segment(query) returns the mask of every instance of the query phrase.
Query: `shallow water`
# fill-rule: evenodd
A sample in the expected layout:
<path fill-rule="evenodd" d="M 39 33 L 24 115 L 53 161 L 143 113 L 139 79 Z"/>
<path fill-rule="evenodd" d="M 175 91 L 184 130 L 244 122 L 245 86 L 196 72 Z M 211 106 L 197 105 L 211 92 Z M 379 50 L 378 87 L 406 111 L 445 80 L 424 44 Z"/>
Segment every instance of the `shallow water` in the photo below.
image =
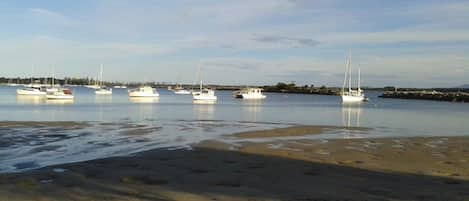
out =
<path fill-rule="evenodd" d="M 245 101 L 232 98 L 230 91 L 216 91 L 219 100 L 214 105 L 206 104 L 193 104 L 191 96 L 175 95 L 166 90 L 160 89 L 161 98 L 155 100 L 143 99 L 129 99 L 125 89 L 115 89 L 113 96 L 95 96 L 92 90 L 80 87 L 74 89 L 76 98 L 73 102 L 47 101 L 41 98 L 19 97 L 15 95 L 15 87 L 0 87 L 0 120 L 19 121 L 97 121 L 112 122 L 124 120 L 137 122 L 147 120 L 165 121 L 186 120 L 214 120 L 233 121 L 266 122 L 294 124 L 345 126 L 357 126 L 393 130 L 387 135 L 431 135 L 464 135 L 469 134 L 469 126 L 467 122 L 469 115 L 469 104 L 413 100 L 384 99 L 378 98 L 379 92 L 367 92 L 372 101 L 356 106 L 345 106 L 340 103 L 340 98 L 335 96 L 304 95 L 298 94 L 282 94 L 268 93 L 268 99 L 260 101 Z"/>
<path fill-rule="evenodd" d="M 77 129 L 63 129 L 56 126 L 0 128 L 0 172 L 18 171 L 55 164 L 87 160 L 112 156 L 125 155 L 159 147 L 190 148 L 190 144 L 209 139 L 219 138 L 227 134 L 244 131 L 283 127 L 301 124 L 306 125 L 320 125 L 354 127 L 367 127 L 373 130 L 334 129 L 320 135 L 297 137 L 315 139 L 384 137 L 393 136 L 446 136 L 469 135 L 469 104 L 410 100 L 384 99 L 377 98 L 380 92 L 369 92 L 370 102 L 359 105 L 342 105 L 339 97 L 331 96 L 267 93 L 268 98 L 260 101 L 249 101 L 233 99 L 230 91 L 217 91 L 218 101 L 214 104 L 193 104 L 191 96 L 175 95 L 169 91 L 160 89 L 160 99 L 128 99 L 126 89 L 114 89 L 113 96 L 96 96 L 93 90 L 79 87 L 73 89 L 76 97 L 73 102 L 48 101 L 41 98 L 15 96 L 15 87 L 0 87 L 0 121 L 71 121 L 88 122 L 89 126 Z"/>

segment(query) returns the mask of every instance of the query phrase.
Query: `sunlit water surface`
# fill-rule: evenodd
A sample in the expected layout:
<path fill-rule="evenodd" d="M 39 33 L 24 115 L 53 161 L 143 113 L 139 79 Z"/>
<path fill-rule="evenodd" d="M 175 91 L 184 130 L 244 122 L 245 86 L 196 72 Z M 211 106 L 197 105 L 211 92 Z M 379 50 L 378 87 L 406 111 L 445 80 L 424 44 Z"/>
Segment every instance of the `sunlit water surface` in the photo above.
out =
<path fill-rule="evenodd" d="M 218 101 L 214 104 L 194 103 L 190 95 L 175 95 L 171 92 L 163 89 L 159 90 L 161 96 L 157 99 L 128 99 L 127 89 L 114 89 L 113 96 L 96 96 L 93 90 L 79 87 L 74 89 L 75 101 L 49 101 L 39 97 L 16 96 L 15 87 L 0 87 L 0 117 L 2 121 L 70 121 L 89 122 L 86 128 L 71 130 L 49 127 L 25 128 L 0 128 L 0 172 L 17 171 L 57 164 L 121 155 L 126 155 L 155 148 L 190 148 L 191 144 L 204 140 L 220 138 L 236 132 L 283 127 L 295 125 L 320 125 L 346 127 L 366 127 L 372 130 L 355 130 L 339 129 L 319 135 L 304 136 L 313 139 L 344 138 L 434 136 L 452 136 L 469 135 L 469 104 L 427 101 L 388 99 L 378 98 L 379 92 L 368 92 L 369 102 L 358 105 L 343 105 L 340 101 L 340 97 L 312 95 L 267 93 L 268 99 L 257 101 L 250 101 L 234 99 L 229 91 L 217 91 Z M 229 143 L 231 138 L 222 138 Z"/>

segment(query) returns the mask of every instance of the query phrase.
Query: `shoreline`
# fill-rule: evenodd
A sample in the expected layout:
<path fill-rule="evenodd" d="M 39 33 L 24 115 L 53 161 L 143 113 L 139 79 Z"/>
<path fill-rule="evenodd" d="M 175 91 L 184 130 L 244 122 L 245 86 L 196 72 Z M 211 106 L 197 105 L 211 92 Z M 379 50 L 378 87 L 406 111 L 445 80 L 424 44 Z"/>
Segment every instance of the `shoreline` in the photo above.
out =
<path fill-rule="evenodd" d="M 0 174 L 0 200 L 178 200 L 289 200 L 293 201 L 316 200 L 462 200 L 469 197 L 469 172 L 469 137 L 448 137 L 426 137 L 359 139 L 309 140 L 304 139 L 288 140 L 274 140 L 266 142 L 245 142 L 229 143 L 218 140 L 208 140 L 193 145 L 191 149 L 156 149 L 135 154 L 131 156 L 107 158 L 75 163 L 51 166 L 19 173 Z M 296 135 L 303 133 L 322 132 L 313 127 L 294 127 L 238 133 L 228 136 L 236 139 L 267 138 Z"/>

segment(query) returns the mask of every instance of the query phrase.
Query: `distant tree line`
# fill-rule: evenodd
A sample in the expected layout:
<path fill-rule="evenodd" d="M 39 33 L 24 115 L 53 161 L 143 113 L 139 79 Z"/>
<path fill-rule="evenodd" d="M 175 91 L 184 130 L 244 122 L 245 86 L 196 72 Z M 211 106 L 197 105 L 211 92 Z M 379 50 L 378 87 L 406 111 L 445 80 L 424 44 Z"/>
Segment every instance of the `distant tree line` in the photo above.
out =
<path fill-rule="evenodd" d="M 23 78 L 19 78 L 21 77 L 14 78 L 0 77 L 0 83 L 3 84 L 51 84 L 52 82 L 52 77 L 43 77 Z M 76 78 L 66 77 L 64 78 L 54 78 L 54 82 L 55 84 L 66 85 L 93 85 L 98 83 L 98 81 L 94 79 L 90 78 Z M 103 82 L 104 85 L 125 85 L 129 83 L 119 82 Z"/>
<path fill-rule="evenodd" d="M 294 93 L 311 94 L 332 95 L 338 95 L 340 94 L 340 90 L 339 88 L 331 87 L 327 87 L 323 85 L 319 87 L 315 87 L 314 85 L 308 85 L 298 86 L 294 83 L 288 83 L 280 82 L 273 86 L 265 86 L 263 87 L 265 92 L 271 92 L 290 93 Z"/>

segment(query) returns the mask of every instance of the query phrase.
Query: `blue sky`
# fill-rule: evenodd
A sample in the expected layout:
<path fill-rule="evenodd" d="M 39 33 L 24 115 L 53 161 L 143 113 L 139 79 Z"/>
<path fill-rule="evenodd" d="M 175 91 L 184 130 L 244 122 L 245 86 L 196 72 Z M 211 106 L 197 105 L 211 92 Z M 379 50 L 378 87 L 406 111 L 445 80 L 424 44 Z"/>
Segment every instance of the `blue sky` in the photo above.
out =
<path fill-rule="evenodd" d="M 361 67 L 363 85 L 372 86 L 395 85 L 405 87 L 449 87 L 469 82 L 469 1 L 397 0 L 393 1 L 367 0 L 358 1 L 340 0 L 202 0 L 158 1 L 154 0 L 126 1 L 113 0 L 103 1 L 0 1 L 0 65 L 2 70 L 0 76 L 30 76 L 33 68 L 36 76 L 51 75 L 53 70 L 57 76 L 96 76 L 102 63 L 105 67 L 105 79 L 129 81 L 175 81 L 189 83 L 195 82 L 198 67 L 203 65 L 206 82 L 224 84 L 273 84 L 280 81 L 295 81 L 300 84 L 340 86 L 342 82 L 347 51 L 351 47 L 353 51 L 352 65 L 356 69 Z"/>

